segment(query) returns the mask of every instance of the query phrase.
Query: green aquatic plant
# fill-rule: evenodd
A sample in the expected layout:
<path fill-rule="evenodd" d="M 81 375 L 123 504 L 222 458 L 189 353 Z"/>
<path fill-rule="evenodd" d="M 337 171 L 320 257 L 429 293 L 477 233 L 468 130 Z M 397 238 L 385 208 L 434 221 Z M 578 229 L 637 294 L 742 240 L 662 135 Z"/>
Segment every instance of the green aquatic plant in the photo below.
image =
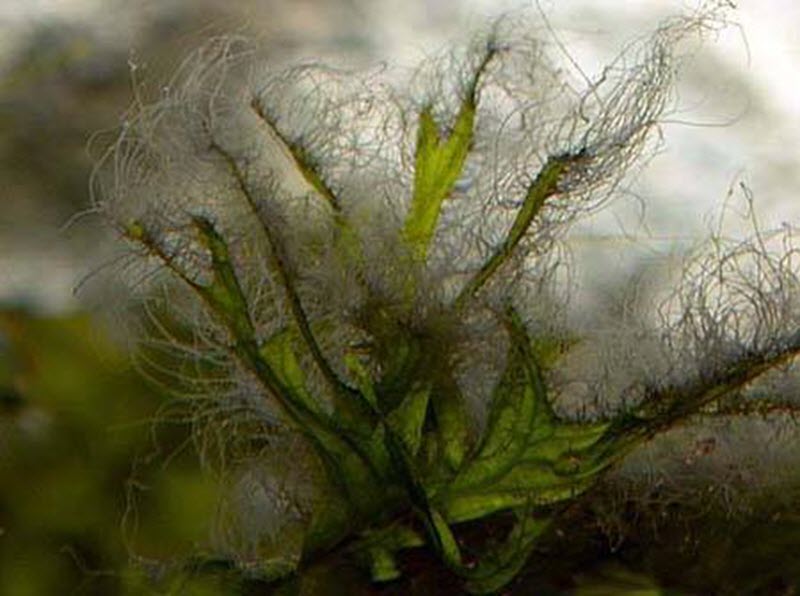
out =
<path fill-rule="evenodd" d="M 428 548 L 474 594 L 497 591 L 514 579 L 554 517 L 638 446 L 698 414 L 713 414 L 760 375 L 790 361 L 800 349 L 792 263 L 756 241 L 728 248 L 719 240 L 707 260 L 696 256 L 657 321 L 644 322 L 622 343 L 647 349 L 648 366 L 616 384 L 597 382 L 582 414 L 563 406 L 569 395 L 558 371 L 575 348 L 591 341 L 567 321 L 560 245 L 570 225 L 605 205 L 628 175 L 659 144 L 659 124 L 673 104 L 674 83 L 686 40 L 716 32 L 725 19 L 711 9 L 669 21 L 580 88 L 547 54 L 548 45 L 520 24 L 504 18 L 462 48 L 427 62 L 403 85 L 386 83 L 382 72 L 350 72 L 312 63 L 272 69 L 251 43 L 237 38 L 214 39 L 192 56 L 156 102 L 136 104 L 95 175 L 96 207 L 129 246 L 122 276 L 143 300 L 150 355 L 163 349 L 183 355 L 173 369 L 153 364 L 151 372 L 189 393 L 198 447 L 206 462 L 222 472 L 229 491 L 218 520 L 217 549 L 256 577 L 277 582 L 299 575 L 332 550 L 366 561 L 376 582 L 393 580 L 402 573 L 397 557 L 409 549 Z M 476 543 L 461 530 L 477 523 L 502 528 Z"/>

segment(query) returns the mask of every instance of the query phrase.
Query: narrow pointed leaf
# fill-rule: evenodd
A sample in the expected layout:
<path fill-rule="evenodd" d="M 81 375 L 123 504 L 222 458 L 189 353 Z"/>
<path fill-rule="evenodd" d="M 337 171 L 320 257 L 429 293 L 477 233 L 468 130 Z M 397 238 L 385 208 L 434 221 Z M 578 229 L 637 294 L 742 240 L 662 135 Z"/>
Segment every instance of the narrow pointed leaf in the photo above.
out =
<path fill-rule="evenodd" d="M 480 290 L 503 264 L 509 259 L 539 213 L 545 204 L 546 200 L 558 192 L 559 184 L 565 173 L 569 171 L 572 164 L 580 160 L 583 156 L 566 154 L 549 158 L 528 188 L 525 198 L 505 238 L 490 257 L 465 285 L 454 302 L 455 308 L 460 308 Z"/>
<path fill-rule="evenodd" d="M 347 353 L 344 359 L 345 365 L 350 373 L 352 375 L 359 390 L 369 404 L 374 409 L 378 409 L 378 401 L 374 386 L 369 372 L 356 355 L 352 353 Z"/>
<path fill-rule="evenodd" d="M 305 181 L 333 210 L 333 216 L 337 229 L 337 236 L 335 240 L 336 252 L 345 263 L 352 265 L 363 265 L 363 255 L 358 234 L 356 230 L 344 215 L 340 200 L 333 188 L 325 179 L 322 170 L 306 146 L 297 141 L 293 141 L 280 130 L 276 122 L 268 113 L 266 106 L 260 100 L 255 100 L 250 104 L 253 111 L 266 126 L 274 138 L 278 141 L 298 172 Z"/>
<path fill-rule="evenodd" d="M 418 258 L 424 259 L 439 217 L 443 201 L 451 192 L 462 171 L 472 143 L 476 108 L 472 96 L 464 100 L 450 132 L 442 135 L 430 107 L 423 109 L 419 117 L 415 163 L 415 174 L 412 201 L 410 211 L 405 223 L 404 236 Z"/>
<path fill-rule="evenodd" d="M 403 400 L 398 407 L 387 416 L 387 421 L 390 427 L 402 442 L 405 448 L 412 457 L 417 455 L 422 442 L 422 430 L 428 411 L 428 406 L 430 398 L 430 387 L 413 389 Z"/>
<path fill-rule="evenodd" d="M 473 142 L 480 81 L 499 49 L 496 44 L 490 43 L 473 71 L 454 122 L 444 134 L 440 131 L 440 123 L 436 122 L 431 106 L 424 108 L 419 115 L 415 161 L 415 174 L 411 208 L 405 224 L 404 235 L 416 257 L 424 260 L 439 217 L 443 201 L 449 196 L 462 173 Z"/>
<path fill-rule="evenodd" d="M 249 312 L 248 305 L 230 258 L 228 246 L 224 239 L 215 228 L 212 222 L 202 217 L 194 217 L 194 223 L 201 241 L 206 247 L 211 255 L 212 262 L 213 280 L 209 286 L 198 286 L 198 290 L 213 307 L 216 315 L 221 317 L 237 338 L 252 338 L 254 331 Z"/>
<path fill-rule="evenodd" d="M 448 524 L 442 515 L 436 509 L 430 509 L 430 522 L 432 526 L 429 531 L 435 535 L 438 546 L 441 552 L 439 554 L 448 565 L 457 569 L 461 567 L 462 563 L 461 553 L 457 542 Z"/>

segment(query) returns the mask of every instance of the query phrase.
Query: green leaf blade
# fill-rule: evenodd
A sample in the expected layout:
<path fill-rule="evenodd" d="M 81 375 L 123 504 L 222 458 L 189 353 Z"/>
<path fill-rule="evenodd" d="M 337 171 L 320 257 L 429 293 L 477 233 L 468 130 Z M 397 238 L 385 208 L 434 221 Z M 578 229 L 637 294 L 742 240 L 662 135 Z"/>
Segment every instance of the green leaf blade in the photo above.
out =
<path fill-rule="evenodd" d="M 280 382 L 295 398 L 313 409 L 317 410 L 318 406 L 307 389 L 305 375 L 300 365 L 292 346 L 293 334 L 286 329 L 275 334 L 260 347 L 259 353 L 271 368 Z"/>
<path fill-rule="evenodd" d="M 453 484 L 454 490 L 487 484 L 504 475 L 517 463 L 536 435 L 549 434 L 553 426 L 555 418 L 549 405 L 545 386 L 526 331 L 522 322 L 515 312 L 510 309 L 506 323 L 509 333 L 510 343 L 506 369 L 494 393 L 490 418 L 480 446 L 469 464 L 455 480 Z"/>
<path fill-rule="evenodd" d="M 427 416 L 430 397 L 430 387 L 423 387 L 412 390 L 403 400 L 400 405 L 387 416 L 387 423 L 396 434 L 402 442 L 405 448 L 412 457 L 417 455 L 421 446 L 423 425 Z"/>
<path fill-rule="evenodd" d="M 417 258 L 424 260 L 438 220 L 443 202 L 451 193 L 456 182 L 461 175 L 472 145 L 476 112 L 476 106 L 471 96 L 464 100 L 450 132 L 446 135 L 440 135 L 439 129 L 430 107 L 423 109 L 419 116 L 413 193 L 410 211 L 403 232 L 406 240 Z"/>

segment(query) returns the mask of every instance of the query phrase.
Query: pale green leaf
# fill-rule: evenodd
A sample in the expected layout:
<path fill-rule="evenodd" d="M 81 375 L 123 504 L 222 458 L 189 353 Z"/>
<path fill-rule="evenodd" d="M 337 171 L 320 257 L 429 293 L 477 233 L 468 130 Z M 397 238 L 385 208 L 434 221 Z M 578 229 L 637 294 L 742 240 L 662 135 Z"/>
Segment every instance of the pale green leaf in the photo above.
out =
<path fill-rule="evenodd" d="M 404 236 L 418 258 L 425 259 L 438 220 L 444 199 L 448 197 L 461 174 L 472 144 L 476 107 L 471 96 L 464 100 L 450 132 L 442 135 L 430 107 L 423 109 L 419 117 L 415 163 L 415 175 L 411 208 L 405 223 Z"/>

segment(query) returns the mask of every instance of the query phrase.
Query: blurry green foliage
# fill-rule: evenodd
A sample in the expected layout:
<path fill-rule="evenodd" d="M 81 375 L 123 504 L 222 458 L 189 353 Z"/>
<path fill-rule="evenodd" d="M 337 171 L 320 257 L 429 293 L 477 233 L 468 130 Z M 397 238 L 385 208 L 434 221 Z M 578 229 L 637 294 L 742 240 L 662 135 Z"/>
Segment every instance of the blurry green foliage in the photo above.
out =
<path fill-rule="evenodd" d="M 209 520 L 216 501 L 215 488 L 199 471 L 193 458 L 179 452 L 170 462 L 168 475 L 157 468 L 133 465 L 154 448 L 150 433 L 154 414 L 164 398 L 132 371 L 129 353 L 113 343 L 87 316 L 35 317 L 18 310 L 0 312 L 0 563 L 1 593 L 13 596 L 66 593 L 87 594 L 146 593 L 155 589 L 156 583 L 144 589 L 140 570 L 129 568 L 129 553 L 123 538 L 128 535 L 135 555 L 168 559 L 180 554 L 187 556 L 207 540 L 207 528 L 197 520 Z M 175 450 L 186 437 L 185 429 L 172 427 L 159 435 L 160 447 L 166 452 Z M 128 499 L 126 487 L 135 482 L 145 496 L 134 503 Z"/>

